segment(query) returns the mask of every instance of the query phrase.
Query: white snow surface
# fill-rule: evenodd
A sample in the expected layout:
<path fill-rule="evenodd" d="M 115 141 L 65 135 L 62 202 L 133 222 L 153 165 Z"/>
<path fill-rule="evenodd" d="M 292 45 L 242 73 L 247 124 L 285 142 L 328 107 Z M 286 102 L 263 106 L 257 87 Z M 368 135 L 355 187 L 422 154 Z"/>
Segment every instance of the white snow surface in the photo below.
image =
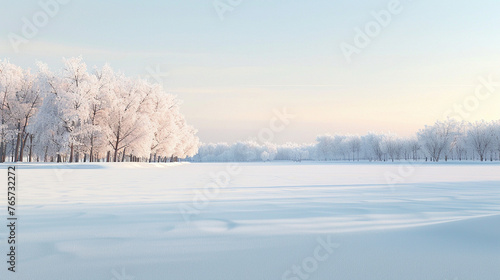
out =
<path fill-rule="evenodd" d="M 0 250 L 1 256 L 0 279 L 104 279 L 108 280 L 155 279 L 232 279 L 239 280 L 282 279 L 301 280 L 305 279 L 456 280 L 500 280 L 500 165 L 494 163 L 472 164 L 467 163 L 419 164 L 406 165 L 402 163 L 273 162 L 269 163 L 193 163 L 151 164 L 144 163 L 17 164 L 17 261 L 15 274 L 7 270 L 7 164 L 3 164 L 0 179 L 5 191 L 0 192 L 1 219 L 0 234 Z M 213 175 L 229 174 L 227 184 L 217 183 Z M 191 215 L 183 214 L 180 209 L 192 209 Z"/>

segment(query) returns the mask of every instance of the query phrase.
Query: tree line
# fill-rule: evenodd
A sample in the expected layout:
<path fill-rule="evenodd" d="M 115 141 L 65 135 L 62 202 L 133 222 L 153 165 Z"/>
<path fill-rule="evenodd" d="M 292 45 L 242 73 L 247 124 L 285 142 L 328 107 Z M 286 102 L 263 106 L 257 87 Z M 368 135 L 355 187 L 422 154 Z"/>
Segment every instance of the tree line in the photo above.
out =
<path fill-rule="evenodd" d="M 199 140 L 193 127 L 187 124 L 179 109 L 180 102 L 174 95 L 166 94 L 160 84 L 150 83 L 144 79 L 128 77 L 121 73 L 117 73 L 108 65 L 88 71 L 82 57 L 63 59 L 64 68 L 57 73 L 51 72 L 45 64 L 39 62 L 37 72 L 32 73 L 30 69 L 23 69 L 5 60 L 0 60 L 0 116 L 1 120 L 0 145 L 0 161 L 82 162 L 111 161 L 171 161 L 195 155 L 199 145 Z"/>
<path fill-rule="evenodd" d="M 318 136 L 315 143 L 305 144 L 288 143 L 280 145 L 270 143 L 260 144 L 254 141 L 245 141 L 232 144 L 222 143 L 201 145 L 197 154 L 188 160 L 198 162 L 255 161 L 288 160 L 298 161 L 305 160 L 332 161 L 396 161 L 405 160 L 438 162 L 451 160 L 500 161 L 500 121 L 492 121 L 462 122 L 452 119 L 442 121 L 437 121 L 434 125 L 426 126 L 410 137 L 401 137 L 392 133 L 369 133 L 365 135 L 345 135 L 339 134 Z"/>

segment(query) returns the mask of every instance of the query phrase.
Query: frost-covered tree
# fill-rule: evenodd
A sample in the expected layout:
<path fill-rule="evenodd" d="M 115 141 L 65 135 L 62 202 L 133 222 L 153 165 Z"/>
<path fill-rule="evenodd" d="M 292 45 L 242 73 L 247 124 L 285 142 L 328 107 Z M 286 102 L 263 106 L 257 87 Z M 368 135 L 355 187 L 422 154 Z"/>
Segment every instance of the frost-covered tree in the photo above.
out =
<path fill-rule="evenodd" d="M 183 158 L 190 157 L 196 154 L 199 146 L 199 139 L 196 137 L 194 137 L 197 131 L 194 127 L 191 126 L 186 123 L 182 115 L 180 123 L 178 123 L 178 128 L 179 130 L 177 144 L 173 155 L 174 159 L 179 158 Z"/>
<path fill-rule="evenodd" d="M 417 135 L 423 149 L 432 161 L 438 162 L 443 154 L 447 153 L 450 149 L 450 145 L 454 142 L 459 134 L 460 123 L 453 119 L 449 119 L 445 121 L 438 121 L 432 126 L 427 126 L 423 129 L 418 132 Z"/>
<path fill-rule="evenodd" d="M 5 148 L 9 140 L 15 140 L 14 161 L 22 161 L 26 144 L 30 140 L 30 148 L 29 159 L 31 157 L 33 134 L 28 133 L 28 127 L 37 111 L 42 99 L 41 91 L 38 85 L 36 75 L 32 74 L 30 70 L 24 70 L 6 61 L 0 61 L 0 91 L 2 102 L 0 108 L 1 120 L 1 138 L 0 157 L 4 162 L 6 153 Z"/>
<path fill-rule="evenodd" d="M 316 145 L 316 150 L 317 159 L 322 160 L 333 160 L 334 158 L 334 145 L 332 136 L 328 135 L 321 135 L 323 136 L 318 136 L 316 139 L 317 144 Z"/>
<path fill-rule="evenodd" d="M 467 140 L 478 155 L 480 161 L 485 160 L 486 153 L 489 151 L 493 144 L 495 134 L 494 131 L 493 125 L 485 122 L 486 121 L 479 121 L 468 125 L 467 130 Z"/>
<path fill-rule="evenodd" d="M 392 133 L 369 133 L 363 136 L 343 135 L 337 134 L 333 136 L 329 135 L 317 136 L 315 144 L 304 144 L 288 143 L 279 145 L 268 143 L 262 144 L 250 141 L 239 142 L 232 144 L 223 143 L 213 144 L 202 144 L 197 154 L 188 159 L 195 161 L 253 161 L 288 160 L 292 161 L 311 160 L 354 160 L 352 159 L 375 161 L 419 160 L 425 158 L 432 161 L 438 161 L 442 158 L 456 160 L 500 160 L 500 121 L 467 123 L 447 120 L 443 122 L 437 122 L 432 126 L 427 126 L 416 135 L 404 138 Z"/>
<path fill-rule="evenodd" d="M 352 157 L 352 161 L 355 161 L 355 155 L 358 161 L 359 161 L 360 152 L 362 147 L 362 143 L 361 138 L 357 135 L 348 135 L 345 140 Z"/>
<path fill-rule="evenodd" d="M 382 161 L 384 155 L 381 146 L 381 142 L 383 138 L 383 135 L 371 132 L 364 136 L 362 137 L 363 145 L 365 148 L 365 155 L 370 161 L 375 160 Z"/>
<path fill-rule="evenodd" d="M 41 132 L 46 131 L 51 134 L 43 137 L 42 141 L 45 141 L 45 146 L 56 145 L 58 149 L 57 156 L 58 161 L 61 161 L 61 157 L 69 156 L 69 162 L 75 161 L 75 150 L 79 151 L 84 151 L 85 139 L 89 137 L 91 126 L 89 123 L 90 102 L 94 97 L 96 93 L 96 85 L 95 76 L 90 75 L 87 71 L 87 67 L 81 58 L 64 59 L 64 69 L 60 75 L 53 74 L 45 67 L 41 75 L 47 90 L 44 97 L 44 101 L 40 109 L 40 113 L 37 119 L 38 123 L 34 126 Z"/>
<path fill-rule="evenodd" d="M 0 96 L 1 100 L 0 113 L 1 120 L 0 147 L 0 156 L 1 162 L 5 162 L 7 151 L 7 147 L 15 138 L 17 134 L 18 128 L 16 121 L 13 117 L 12 107 L 15 106 L 11 103 L 15 100 L 15 95 L 21 90 L 23 77 L 23 70 L 7 61 L 5 60 L 0 61 Z"/>
<path fill-rule="evenodd" d="M 382 153 L 386 154 L 391 160 L 393 163 L 394 161 L 395 160 L 399 160 L 403 151 L 403 139 L 399 138 L 397 135 L 390 133 L 385 135 L 384 136 L 380 145 Z"/>
<path fill-rule="evenodd" d="M 418 159 L 419 151 L 421 150 L 421 146 L 416 137 L 412 138 L 406 139 L 405 144 L 406 144 L 406 148 L 409 152 L 409 154 L 411 157 L 411 159 L 416 160 Z"/>
<path fill-rule="evenodd" d="M 116 161 L 133 160 L 145 160 L 153 154 L 163 161 L 192 156 L 198 151 L 199 143 L 195 129 L 187 124 L 179 109 L 180 102 L 173 96 L 166 93 L 160 85 L 150 83 L 141 79 L 132 78 L 116 73 L 107 65 L 90 73 L 82 58 L 63 59 L 64 67 L 60 72 L 51 72 L 46 65 L 39 63 L 39 70 L 35 75 L 6 61 L 0 61 L 0 97 L 2 101 L 0 108 L 1 125 L 0 144 L 0 159 L 4 161 L 8 152 L 12 156 L 12 160 L 23 160 L 25 150 L 29 152 L 28 160 L 32 160 L 32 155 L 43 161 L 94 161 L 107 159 Z"/>
<path fill-rule="evenodd" d="M 105 127 L 106 115 L 108 111 L 109 99 L 114 89 L 115 79 L 114 73 L 110 66 L 106 64 L 100 69 L 95 69 L 94 71 L 96 87 L 96 91 L 89 100 L 89 106 L 87 122 L 87 132 L 84 141 L 84 160 L 86 160 L 87 154 L 91 163 L 106 153 L 108 145 L 104 128 Z"/>

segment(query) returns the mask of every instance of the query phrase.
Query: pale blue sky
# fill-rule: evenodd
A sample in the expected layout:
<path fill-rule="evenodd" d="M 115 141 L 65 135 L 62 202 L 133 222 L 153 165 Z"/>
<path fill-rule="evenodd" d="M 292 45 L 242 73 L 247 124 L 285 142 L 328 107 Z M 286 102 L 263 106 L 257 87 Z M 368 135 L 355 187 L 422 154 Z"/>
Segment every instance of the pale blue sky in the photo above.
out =
<path fill-rule="evenodd" d="M 275 109 L 288 108 L 296 117 L 284 131 L 275 135 L 275 141 L 312 142 L 318 133 L 365 133 L 370 130 L 395 132 L 407 135 L 443 116 L 455 104 L 462 104 L 479 84 L 478 77 L 491 75 L 500 82 L 500 16 L 500 1 L 408 1 L 399 1 L 402 9 L 369 45 L 348 63 L 339 47 L 342 42 L 353 44 L 356 28 L 361 28 L 374 19 L 370 12 L 385 9 L 390 1 L 244 0 L 221 20 L 211 0 L 197 1 L 73 1 L 61 6 L 59 12 L 26 43 L 21 45 L 17 54 L 7 38 L 11 32 L 21 35 L 24 17 L 30 20 L 42 9 L 37 1 L 2 1 L 0 16 L 0 57 L 24 67 L 32 67 L 36 60 L 46 61 L 53 70 L 61 67 L 61 58 L 82 55 L 89 65 L 102 65 L 107 62 L 114 68 L 133 76 L 148 74 L 148 69 L 158 69 L 169 74 L 163 80 L 166 90 L 184 100 L 182 110 L 190 123 L 197 127 L 202 141 L 231 141 L 256 137 L 260 129 L 267 127 Z M 486 119 L 500 119 L 500 89 L 468 114 L 467 120 Z"/>

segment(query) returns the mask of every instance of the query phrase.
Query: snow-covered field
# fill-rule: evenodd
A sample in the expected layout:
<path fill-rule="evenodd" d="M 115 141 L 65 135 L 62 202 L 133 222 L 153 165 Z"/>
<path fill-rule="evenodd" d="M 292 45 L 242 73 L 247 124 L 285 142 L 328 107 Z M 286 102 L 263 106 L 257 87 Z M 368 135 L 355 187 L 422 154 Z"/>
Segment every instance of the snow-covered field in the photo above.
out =
<path fill-rule="evenodd" d="M 16 274 L 7 270 L 6 191 L 0 192 L 1 218 L 1 260 L 0 279 L 107 279 L 123 280 L 128 279 L 210 279 L 219 280 L 302 279 L 459 280 L 500 280 L 500 164 L 419 164 L 415 165 L 362 163 L 274 162 L 270 163 L 140 164 L 17 164 L 18 209 Z M 0 181 L 7 188 L 7 165 L 3 165 Z"/>

